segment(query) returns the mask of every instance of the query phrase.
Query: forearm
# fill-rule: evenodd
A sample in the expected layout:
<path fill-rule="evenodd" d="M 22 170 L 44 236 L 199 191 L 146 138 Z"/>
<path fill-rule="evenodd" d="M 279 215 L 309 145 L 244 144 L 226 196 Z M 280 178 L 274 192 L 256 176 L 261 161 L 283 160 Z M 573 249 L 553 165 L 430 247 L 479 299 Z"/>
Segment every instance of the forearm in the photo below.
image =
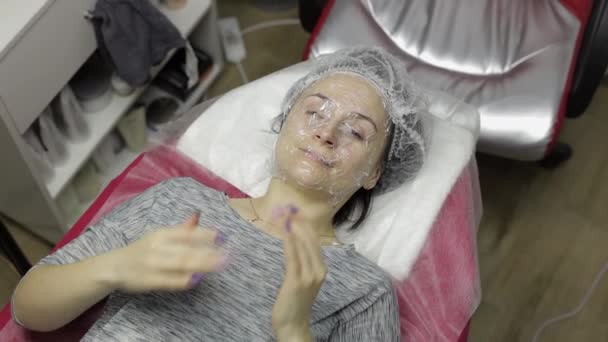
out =
<path fill-rule="evenodd" d="M 290 336 L 292 335 L 286 336 L 277 336 L 277 341 L 280 342 L 312 342 L 312 339 L 309 333 L 308 334 L 304 335 Z"/>
<path fill-rule="evenodd" d="M 115 288 L 113 262 L 111 253 L 92 257 L 76 263 L 64 265 L 44 265 L 36 267 L 22 280 L 15 291 L 14 304 L 14 313 L 16 317 L 26 328 L 37 331 L 51 331 L 59 328 L 70 322 L 112 292 Z"/>
<path fill-rule="evenodd" d="M 308 329 L 308 327 L 304 327 L 293 328 L 289 327 L 281 329 L 276 330 L 275 332 L 278 342 L 312 342 L 312 338 Z"/>

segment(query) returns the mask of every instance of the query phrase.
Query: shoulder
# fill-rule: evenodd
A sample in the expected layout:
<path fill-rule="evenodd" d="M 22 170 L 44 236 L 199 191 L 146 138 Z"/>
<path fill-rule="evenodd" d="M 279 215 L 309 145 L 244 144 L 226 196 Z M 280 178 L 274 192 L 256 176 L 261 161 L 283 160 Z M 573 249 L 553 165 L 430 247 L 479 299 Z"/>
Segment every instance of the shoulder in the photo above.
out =
<path fill-rule="evenodd" d="M 136 240 L 148 231 L 163 227 L 173 226 L 182 222 L 197 212 L 211 211 L 221 205 L 222 193 L 208 187 L 189 177 L 180 177 L 167 179 L 153 186 L 116 208 L 107 218 L 113 221 L 120 219 L 122 230 L 129 241 Z"/>
<path fill-rule="evenodd" d="M 142 192 L 117 205 L 112 211 L 113 217 L 114 215 L 142 216 L 138 214 L 145 210 L 149 210 L 163 203 L 174 203 L 181 198 L 185 200 L 192 200 L 210 196 L 216 191 L 203 185 L 191 178 L 183 177 L 179 178 L 171 178 L 160 182 L 148 188 Z"/>
<path fill-rule="evenodd" d="M 157 184 L 151 189 L 154 200 L 154 211 L 177 212 L 180 208 L 190 212 L 203 209 L 216 207 L 221 205 L 223 193 L 216 190 L 188 177 L 180 177 L 165 180 Z"/>
<path fill-rule="evenodd" d="M 366 340 L 388 340 L 377 338 L 376 333 L 383 334 L 387 331 L 395 331 L 394 326 L 398 326 L 399 317 L 397 294 L 391 277 L 378 266 L 354 250 L 355 249 L 331 251 L 327 260 L 328 272 L 320 296 L 322 303 L 336 309 L 338 319 L 347 331 L 342 332 L 349 337 L 352 333 L 365 335 L 370 334 L 375 337 Z"/>
<path fill-rule="evenodd" d="M 169 190 L 182 189 L 201 189 L 214 190 L 190 177 L 174 177 L 161 181 L 153 187 L 160 191 Z"/>
<path fill-rule="evenodd" d="M 394 291 L 393 279 L 390 275 L 377 265 L 366 258 L 352 248 L 346 248 L 342 250 L 330 250 L 325 253 L 328 264 L 328 275 L 336 280 L 338 284 L 343 284 L 347 291 L 353 291 L 359 296 L 381 296 L 387 294 L 392 294 Z"/>
<path fill-rule="evenodd" d="M 202 184 L 191 178 L 187 177 L 181 177 L 167 179 L 152 186 L 141 193 L 116 207 L 110 215 L 112 217 L 128 217 L 140 219 L 147 218 L 152 219 L 157 215 L 169 216 L 173 213 L 178 213 L 182 209 L 187 210 L 191 214 L 198 206 L 202 205 L 206 206 L 212 203 L 217 202 L 221 199 L 219 192 Z"/>
<path fill-rule="evenodd" d="M 159 183 L 152 188 L 155 196 L 166 197 L 173 199 L 186 199 L 195 198 L 199 199 L 204 198 L 216 198 L 219 193 L 218 191 L 203 184 L 189 177 L 177 177 L 165 180 Z"/>

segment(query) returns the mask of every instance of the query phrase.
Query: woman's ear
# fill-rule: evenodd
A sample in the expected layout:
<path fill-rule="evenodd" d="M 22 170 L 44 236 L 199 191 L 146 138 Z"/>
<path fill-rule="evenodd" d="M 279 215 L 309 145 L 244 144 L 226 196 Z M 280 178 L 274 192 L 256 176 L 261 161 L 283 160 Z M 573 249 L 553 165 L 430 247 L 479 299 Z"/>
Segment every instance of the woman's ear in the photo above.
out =
<path fill-rule="evenodd" d="M 383 166 L 382 165 L 378 165 L 373 171 L 365 180 L 363 186 L 366 190 L 370 190 L 375 187 L 381 175 L 383 170 Z"/>

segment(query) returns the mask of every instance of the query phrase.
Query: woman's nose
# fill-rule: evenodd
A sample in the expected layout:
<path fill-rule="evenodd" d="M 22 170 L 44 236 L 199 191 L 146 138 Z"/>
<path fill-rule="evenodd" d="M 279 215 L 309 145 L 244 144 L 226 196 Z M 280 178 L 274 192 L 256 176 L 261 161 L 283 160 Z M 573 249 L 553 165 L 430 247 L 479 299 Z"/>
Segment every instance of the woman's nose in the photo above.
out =
<path fill-rule="evenodd" d="M 327 123 L 318 128 L 315 133 L 315 138 L 325 145 L 332 147 L 336 144 L 336 129 L 335 125 L 331 123 Z"/>

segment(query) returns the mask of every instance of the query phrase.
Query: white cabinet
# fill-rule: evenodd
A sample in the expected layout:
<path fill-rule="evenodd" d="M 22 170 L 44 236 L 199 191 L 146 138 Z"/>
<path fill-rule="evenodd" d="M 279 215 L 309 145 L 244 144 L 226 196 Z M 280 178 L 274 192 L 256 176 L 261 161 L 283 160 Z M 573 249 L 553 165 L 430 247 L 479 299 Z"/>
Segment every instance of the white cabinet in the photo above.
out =
<path fill-rule="evenodd" d="M 26 33 L 22 35 L 17 43 L 7 52 L 0 63 L 0 92 L 19 132 L 24 133 L 38 115 L 63 87 L 77 70 L 95 50 L 96 44 L 92 25 L 84 18 L 83 13 L 94 6 L 95 0 L 55 0 L 45 9 L 43 14 L 29 27 Z"/>
<path fill-rule="evenodd" d="M 0 4 L 0 97 L 0 149 L 4 165 L 0 170 L 0 212 L 14 219 L 49 241 L 56 242 L 75 221 L 76 217 L 66 217 L 58 207 L 56 200 L 82 166 L 86 163 L 95 149 L 147 87 L 138 88 L 131 96 L 123 97 L 114 95 L 110 105 L 101 112 L 85 117 L 92 132 L 85 141 L 67 142 L 67 161 L 55 167 L 53 177 L 45 180 L 33 166 L 28 149 L 22 135 L 26 131 L 97 48 L 92 24 L 84 17 L 85 12 L 93 8 L 96 0 L 33 0 L 24 2 L 20 0 L 3 0 Z M 223 66 L 223 57 L 216 23 L 217 17 L 215 2 L 211 0 L 188 0 L 186 7 L 175 10 L 160 8 L 182 33 L 193 45 L 208 53 L 213 58 L 214 66 L 183 106 L 190 106 L 196 103 L 210 84 L 219 74 Z M 135 157 L 126 152 L 123 160 L 117 160 L 110 174 L 104 176 L 104 184 L 114 177 Z M 83 213 L 89 203 L 84 203 L 77 214 Z"/>

